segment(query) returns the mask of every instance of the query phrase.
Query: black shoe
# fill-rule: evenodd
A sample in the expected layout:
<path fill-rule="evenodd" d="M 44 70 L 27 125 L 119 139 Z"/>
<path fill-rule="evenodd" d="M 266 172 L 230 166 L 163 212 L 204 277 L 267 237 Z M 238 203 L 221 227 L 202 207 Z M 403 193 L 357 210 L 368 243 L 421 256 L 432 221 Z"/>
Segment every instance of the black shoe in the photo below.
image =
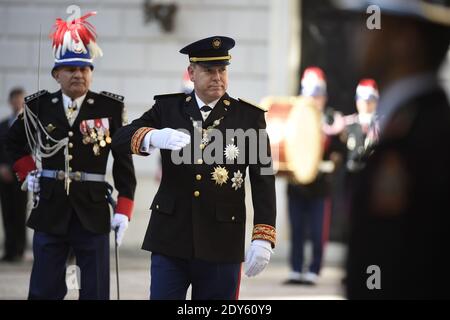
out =
<path fill-rule="evenodd" d="M 298 279 L 289 279 L 285 280 L 282 284 L 285 285 L 300 285 L 304 284 L 302 280 Z"/>
<path fill-rule="evenodd" d="M 18 255 L 4 255 L 0 260 L 0 262 L 7 263 L 16 263 L 21 262 L 23 261 L 23 257 Z"/>

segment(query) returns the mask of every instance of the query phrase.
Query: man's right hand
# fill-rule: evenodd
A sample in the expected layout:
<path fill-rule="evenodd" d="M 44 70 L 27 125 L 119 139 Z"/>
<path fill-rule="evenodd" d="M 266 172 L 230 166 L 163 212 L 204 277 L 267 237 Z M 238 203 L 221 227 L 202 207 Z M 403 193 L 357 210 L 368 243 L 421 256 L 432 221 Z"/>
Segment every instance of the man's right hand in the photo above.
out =
<path fill-rule="evenodd" d="M 35 170 L 33 171 L 31 171 L 27 176 L 26 181 L 25 179 L 27 186 L 27 190 L 34 193 L 38 193 L 40 191 L 40 187 L 39 180 L 41 173 Z"/>
<path fill-rule="evenodd" d="M 177 130 L 169 128 L 159 129 L 155 129 L 151 131 L 150 141 L 150 145 L 157 148 L 164 149 L 175 150 L 179 150 L 189 144 L 191 139 L 189 135 Z"/>

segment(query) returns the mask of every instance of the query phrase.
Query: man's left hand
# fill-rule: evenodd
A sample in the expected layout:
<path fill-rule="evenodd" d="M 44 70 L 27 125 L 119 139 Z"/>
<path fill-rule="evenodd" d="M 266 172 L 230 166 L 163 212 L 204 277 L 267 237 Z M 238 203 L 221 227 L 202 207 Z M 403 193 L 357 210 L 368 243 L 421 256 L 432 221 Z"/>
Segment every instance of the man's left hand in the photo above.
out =
<path fill-rule="evenodd" d="M 262 272 L 269 262 L 272 253 L 273 253 L 270 242 L 265 240 L 255 240 L 251 242 L 251 246 L 247 253 L 245 263 L 245 274 L 249 277 L 255 276 Z"/>
<path fill-rule="evenodd" d="M 128 222 L 129 224 L 128 218 L 126 215 L 119 213 L 115 213 L 111 222 L 111 229 L 114 230 L 117 228 L 117 236 L 116 241 L 118 246 L 120 246 L 122 242 L 124 235 L 125 231 L 128 227 Z"/>

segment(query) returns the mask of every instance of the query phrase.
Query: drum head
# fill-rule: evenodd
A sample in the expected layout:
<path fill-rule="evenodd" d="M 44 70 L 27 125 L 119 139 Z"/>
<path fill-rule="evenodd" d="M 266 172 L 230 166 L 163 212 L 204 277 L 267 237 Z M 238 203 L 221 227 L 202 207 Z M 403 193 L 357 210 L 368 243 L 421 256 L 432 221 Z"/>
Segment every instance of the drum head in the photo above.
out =
<path fill-rule="evenodd" d="M 288 117 L 286 127 L 287 132 L 286 136 L 285 147 L 286 158 L 289 171 L 291 171 L 298 182 L 302 184 L 308 184 L 314 181 L 317 175 L 320 162 L 323 155 L 323 145 L 322 122 L 320 111 L 314 105 L 312 100 L 303 97 L 299 97 L 293 106 Z"/>

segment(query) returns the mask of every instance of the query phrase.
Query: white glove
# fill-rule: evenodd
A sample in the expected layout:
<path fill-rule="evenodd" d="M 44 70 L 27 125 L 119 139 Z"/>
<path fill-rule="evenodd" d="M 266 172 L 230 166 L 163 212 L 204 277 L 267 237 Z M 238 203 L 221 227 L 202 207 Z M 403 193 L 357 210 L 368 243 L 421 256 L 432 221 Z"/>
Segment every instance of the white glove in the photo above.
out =
<path fill-rule="evenodd" d="M 27 188 L 22 188 L 23 191 L 27 190 L 31 192 L 36 193 L 40 192 L 40 185 L 39 181 L 41 174 L 39 171 L 35 170 L 34 170 L 30 172 L 29 172 L 27 176 L 25 181 L 26 181 Z"/>
<path fill-rule="evenodd" d="M 119 213 L 115 213 L 111 222 L 111 229 L 114 230 L 118 227 L 116 241 L 118 246 L 120 246 L 122 242 L 124 235 L 125 231 L 128 227 L 128 222 L 129 224 L 128 218 L 126 215 Z"/>
<path fill-rule="evenodd" d="M 255 240 L 251 242 L 251 246 L 247 253 L 245 263 L 245 274 L 249 277 L 255 276 L 262 272 L 269 262 L 272 253 L 273 253 L 270 242 L 265 240 Z"/>
<path fill-rule="evenodd" d="M 155 129 L 151 131 L 150 141 L 150 145 L 157 148 L 164 149 L 175 150 L 179 150 L 189 144 L 191 139 L 189 135 L 177 130 L 169 128 L 165 128 L 159 130 Z"/>

